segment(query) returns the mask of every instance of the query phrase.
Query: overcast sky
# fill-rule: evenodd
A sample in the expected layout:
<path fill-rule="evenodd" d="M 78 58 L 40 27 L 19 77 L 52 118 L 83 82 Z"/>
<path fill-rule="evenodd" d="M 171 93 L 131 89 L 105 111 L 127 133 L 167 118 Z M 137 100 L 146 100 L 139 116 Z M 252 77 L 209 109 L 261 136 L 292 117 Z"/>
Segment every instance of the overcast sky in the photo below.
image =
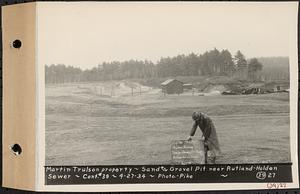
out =
<path fill-rule="evenodd" d="M 142 60 L 146 59 L 155 62 L 161 57 L 174 56 L 181 54 L 188 54 L 192 52 L 199 54 L 214 48 L 220 49 L 227 49 L 234 54 L 237 50 L 241 50 L 247 58 L 266 56 L 289 56 L 289 34 L 295 27 L 297 4 L 293 3 L 213 3 L 121 3 L 73 2 L 61 3 L 40 3 L 38 11 L 38 26 L 39 62 L 43 64 L 52 64 L 63 63 L 67 65 L 79 66 L 85 69 L 93 67 L 105 61 L 137 59 Z"/>

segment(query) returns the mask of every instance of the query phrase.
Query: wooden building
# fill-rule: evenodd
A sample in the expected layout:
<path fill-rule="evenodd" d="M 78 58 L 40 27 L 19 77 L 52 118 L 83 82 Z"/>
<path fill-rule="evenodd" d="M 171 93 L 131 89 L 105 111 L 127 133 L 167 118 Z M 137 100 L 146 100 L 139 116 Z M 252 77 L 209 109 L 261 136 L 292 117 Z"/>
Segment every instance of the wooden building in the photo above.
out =
<path fill-rule="evenodd" d="M 289 87 L 289 83 L 278 83 L 272 82 L 274 83 L 270 83 L 266 84 L 266 87 L 268 91 L 275 92 L 288 91 L 290 86 Z"/>
<path fill-rule="evenodd" d="M 185 84 L 183 84 L 183 89 L 186 90 L 192 90 L 194 88 L 193 84 L 187 83 Z"/>
<path fill-rule="evenodd" d="M 179 94 L 183 93 L 183 82 L 179 81 L 175 79 L 169 79 L 167 80 L 162 83 L 161 84 L 162 92 L 165 94 Z"/>

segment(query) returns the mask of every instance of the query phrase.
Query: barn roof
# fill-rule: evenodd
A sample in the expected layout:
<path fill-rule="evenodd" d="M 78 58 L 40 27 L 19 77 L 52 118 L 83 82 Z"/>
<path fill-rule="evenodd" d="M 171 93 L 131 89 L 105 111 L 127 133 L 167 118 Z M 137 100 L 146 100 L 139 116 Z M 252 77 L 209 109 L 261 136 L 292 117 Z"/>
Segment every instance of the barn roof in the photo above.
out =
<path fill-rule="evenodd" d="M 161 83 L 161 85 L 167 85 L 172 82 L 175 81 L 181 82 L 182 84 L 182 82 L 175 79 L 169 79 Z"/>

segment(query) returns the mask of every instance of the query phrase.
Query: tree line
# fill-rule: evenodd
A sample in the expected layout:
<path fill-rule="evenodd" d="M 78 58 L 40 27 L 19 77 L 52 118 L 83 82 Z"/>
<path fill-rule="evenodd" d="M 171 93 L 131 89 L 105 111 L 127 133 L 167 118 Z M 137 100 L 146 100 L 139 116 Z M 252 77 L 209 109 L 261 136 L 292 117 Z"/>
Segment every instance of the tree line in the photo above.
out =
<path fill-rule="evenodd" d="M 261 57 L 257 60 L 263 64 L 263 68 L 262 72 L 261 72 L 263 76 L 265 81 L 279 80 L 288 81 L 290 76 L 289 59 L 288 57 Z"/>
<path fill-rule="evenodd" d="M 221 75 L 226 76 L 230 76 L 239 75 L 238 72 L 245 72 L 248 79 L 257 79 L 257 73 L 261 71 L 263 66 L 256 58 L 251 59 L 247 61 L 244 55 L 240 50 L 233 56 L 227 49 L 220 51 L 217 48 L 198 55 L 194 53 L 187 55 L 178 55 L 174 57 L 162 57 L 157 63 L 147 60 L 130 60 L 121 62 L 117 61 L 109 62 L 104 62 L 91 69 L 83 70 L 80 68 L 71 66 L 67 66 L 63 64 L 53 64 L 45 66 L 45 78 L 46 83 L 58 83 L 81 82 L 104 81 L 109 80 L 138 79 L 159 78 L 181 76 L 217 76 Z"/>

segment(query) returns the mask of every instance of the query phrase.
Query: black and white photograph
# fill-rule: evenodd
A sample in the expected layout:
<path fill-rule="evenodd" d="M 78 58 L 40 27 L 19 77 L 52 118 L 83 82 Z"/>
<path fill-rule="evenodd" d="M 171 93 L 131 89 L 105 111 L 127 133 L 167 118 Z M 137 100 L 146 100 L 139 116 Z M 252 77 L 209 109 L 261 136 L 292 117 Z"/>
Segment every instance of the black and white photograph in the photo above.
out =
<path fill-rule="evenodd" d="M 174 141 L 201 139 L 215 163 L 249 163 L 290 162 L 289 111 L 289 65 L 288 24 L 283 16 L 274 11 L 257 15 L 251 14 L 252 9 L 238 10 L 224 6 L 224 15 L 211 12 L 200 12 L 201 6 L 189 6 L 173 10 L 166 10 L 159 7 L 155 10 L 136 9 L 130 14 L 116 8 L 112 12 L 103 13 L 101 8 L 84 10 L 72 5 L 73 9 L 67 17 L 62 17 L 54 26 L 46 25 L 61 34 L 56 40 L 48 39 L 49 49 L 54 52 L 48 55 L 49 63 L 45 64 L 46 140 L 46 165 L 143 164 L 173 164 L 171 146 Z M 80 19 L 80 26 L 74 21 L 77 14 L 86 15 Z M 82 35 L 84 40 L 78 40 Z M 230 15 L 226 14 L 226 7 Z M 63 52 L 68 55 L 59 55 Z"/>
<path fill-rule="evenodd" d="M 292 11 L 290 4 L 244 3 L 147 3 L 88 3 L 84 6 L 74 3 L 58 7 L 51 3 L 44 11 L 49 17 L 41 17 L 43 22 L 38 24 L 43 34 L 38 45 L 43 45 L 39 63 L 44 66 L 45 85 L 45 166 L 144 165 L 244 164 L 292 163 L 291 146 L 290 99 L 291 95 L 291 71 L 297 71 L 297 64 L 291 64 L 291 30 L 294 24 L 290 19 L 295 15 Z"/>

